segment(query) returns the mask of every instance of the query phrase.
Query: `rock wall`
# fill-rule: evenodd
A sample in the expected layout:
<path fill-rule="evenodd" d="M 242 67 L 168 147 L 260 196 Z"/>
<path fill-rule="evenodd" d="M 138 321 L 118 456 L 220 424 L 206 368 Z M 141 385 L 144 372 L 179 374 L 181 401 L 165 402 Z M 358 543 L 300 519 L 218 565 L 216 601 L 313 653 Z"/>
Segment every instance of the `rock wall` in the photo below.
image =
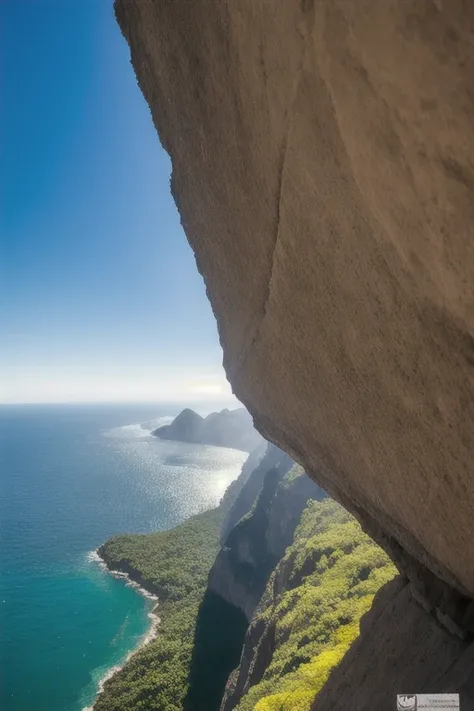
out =
<path fill-rule="evenodd" d="M 309 499 L 324 499 L 327 495 L 284 453 L 273 445 L 269 445 L 266 454 L 252 473 L 233 506 L 234 512 L 245 512 L 225 537 L 225 541 L 209 574 L 208 585 L 197 619 L 189 686 L 185 707 L 186 711 L 218 711 L 229 674 L 237 666 L 247 628 L 273 570 L 293 538 L 293 534 Z M 249 492 L 253 492 L 254 500 L 249 502 Z"/>
<path fill-rule="evenodd" d="M 292 461 L 280 451 L 280 464 L 270 465 L 276 448 L 270 445 L 270 451 L 250 477 L 260 482 L 260 487 L 249 510 L 234 526 L 227 536 L 209 576 L 208 589 L 242 611 L 249 622 L 260 600 L 269 576 L 291 542 L 297 525 L 308 500 L 326 498 L 326 493 L 319 487 L 298 467 L 291 470 Z M 267 461 L 264 479 L 260 475 Z M 246 496 L 244 490 L 239 498 Z M 239 499 L 234 506 L 238 507 Z"/>
<path fill-rule="evenodd" d="M 471 639 L 474 586 L 474 489 L 471 470 L 474 459 L 474 67 L 474 5 L 464 0 L 318 0 L 148 0 L 116 0 L 116 15 L 131 49 L 132 62 L 161 140 L 172 159 L 172 190 L 218 323 L 227 374 L 239 399 L 248 407 L 261 434 L 294 457 L 321 486 L 357 516 L 364 527 L 393 557 L 419 603 L 410 605 L 422 621 L 425 612 L 455 640 Z M 411 629 L 403 628 L 407 640 L 398 639 L 398 662 L 385 669 L 394 687 Z"/>
<path fill-rule="evenodd" d="M 301 463 L 323 486 L 352 510 L 388 550 L 394 545 L 464 594 L 474 594 L 474 489 L 472 481 L 474 402 L 474 164 L 474 93 L 474 6 L 464 0 L 428 0 L 418 3 L 401 0 L 290 0 L 276 4 L 265 0 L 116 0 L 116 15 L 131 48 L 132 61 L 163 144 L 173 160 L 172 190 L 217 318 L 227 372 L 236 393 L 252 413 L 261 432 Z"/>
<path fill-rule="evenodd" d="M 225 517 L 221 529 L 221 535 L 220 540 L 223 544 L 227 535 L 235 524 L 248 510 L 247 508 L 240 516 L 235 510 L 234 504 L 238 497 L 240 500 L 240 494 L 252 473 L 257 467 L 265 455 L 267 449 L 268 443 L 263 440 L 261 445 L 252 450 L 243 465 L 240 475 L 227 488 L 220 502 L 220 508 L 224 511 Z"/>
<path fill-rule="evenodd" d="M 236 486 L 241 487 L 223 522 L 221 533 L 221 541 L 223 545 L 228 535 L 237 523 L 249 512 L 256 501 L 262 489 L 267 472 L 271 469 L 278 469 L 283 476 L 294 463 L 289 456 L 273 445 L 267 443 L 263 456 L 259 448 L 251 452 L 243 467 L 241 474 L 236 481 Z"/>

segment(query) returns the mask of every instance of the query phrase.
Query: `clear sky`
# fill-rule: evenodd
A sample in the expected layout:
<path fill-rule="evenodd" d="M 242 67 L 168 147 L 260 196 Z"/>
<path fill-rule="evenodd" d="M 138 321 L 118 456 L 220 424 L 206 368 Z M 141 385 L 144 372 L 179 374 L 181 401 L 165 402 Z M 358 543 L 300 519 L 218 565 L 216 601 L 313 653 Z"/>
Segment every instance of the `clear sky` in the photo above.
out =
<path fill-rule="evenodd" d="M 111 0 L 0 0 L 1 144 L 1 331 L 0 368 L 3 384 L 0 396 L 2 402 L 188 400 L 194 396 L 218 397 L 230 391 L 225 378 L 215 322 L 191 250 L 186 241 L 169 188 L 170 163 L 157 138 L 147 106 L 137 86 L 126 45 L 115 22 Z"/>

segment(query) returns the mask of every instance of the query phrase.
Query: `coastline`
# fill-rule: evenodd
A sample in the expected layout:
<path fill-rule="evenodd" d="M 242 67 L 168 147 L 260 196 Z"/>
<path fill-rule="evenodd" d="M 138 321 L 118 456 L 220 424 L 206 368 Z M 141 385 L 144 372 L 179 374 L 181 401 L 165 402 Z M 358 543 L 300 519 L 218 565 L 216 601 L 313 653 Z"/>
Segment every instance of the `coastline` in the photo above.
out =
<path fill-rule="evenodd" d="M 147 633 L 135 648 L 129 652 L 123 661 L 119 664 L 111 666 L 98 683 L 98 689 L 92 705 L 84 707 L 81 711 L 94 711 L 95 704 L 99 695 L 103 693 L 105 683 L 111 679 L 114 675 L 121 671 L 126 663 L 140 650 L 151 642 L 156 638 L 161 620 L 157 612 L 159 605 L 158 596 L 145 588 L 132 578 L 130 573 L 111 569 L 106 562 L 100 555 L 97 549 L 87 554 L 88 562 L 97 564 L 109 574 L 118 579 L 122 579 L 128 587 L 132 587 L 141 595 L 151 602 L 155 603 L 147 614 L 150 621 L 150 627 Z"/>
<path fill-rule="evenodd" d="M 93 555 L 96 561 L 104 560 L 109 571 L 115 571 L 130 584 L 130 578 L 147 592 L 159 597 L 161 616 L 159 631 L 151 645 L 142 649 L 126 664 L 122 658 L 111 659 L 108 671 L 106 665 L 96 669 L 93 688 L 89 687 L 89 695 L 80 706 L 90 706 L 95 711 L 127 711 L 133 708 L 182 708 L 187 692 L 196 626 L 199 610 L 206 591 L 209 573 L 219 549 L 219 537 L 223 515 L 221 508 L 217 507 L 192 516 L 171 529 L 147 534 L 120 534 L 112 537 Z M 107 670 L 109 679 L 103 683 L 103 690 L 92 703 L 98 687 L 98 680 Z M 109 668 L 113 664 L 122 664 L 119 674 Z M 123 657 L 129 651 L 124 648 Z"/>

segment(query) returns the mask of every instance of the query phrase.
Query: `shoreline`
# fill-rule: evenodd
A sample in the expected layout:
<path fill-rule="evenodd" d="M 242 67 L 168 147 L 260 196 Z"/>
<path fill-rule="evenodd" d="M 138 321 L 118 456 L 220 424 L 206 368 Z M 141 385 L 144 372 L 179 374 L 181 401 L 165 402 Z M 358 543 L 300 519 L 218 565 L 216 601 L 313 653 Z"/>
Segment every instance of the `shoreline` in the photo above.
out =
<path fill-rule="evenodd" d="M 159 626 L 161 621 L 157 611 L 159 605 L 158 596 L 136 582 L 129 574 L 119 570 L 114 570 L 109 567 L 106 562 L 100 555 L 97 549 L 87 554 L 88 562 L 97 564 L 109 574 L 118 579 L 122 579 L 128 587 L 132 587 L 141 595 L 151 602 L 155 603 L 147 614 L 147 616 L 150 620 L 150 628 L 146 634 L 136 647 L 128 653 L 122 663 L 110 667 L 98 683 L 98 689 L 92 705 L 84 707 L 81 711 L 93 711 L 98 697 L 103 693 L 105 683 L 121 670 L 130 659 L 144 647 L 154 640 L 157 635 Z"/>

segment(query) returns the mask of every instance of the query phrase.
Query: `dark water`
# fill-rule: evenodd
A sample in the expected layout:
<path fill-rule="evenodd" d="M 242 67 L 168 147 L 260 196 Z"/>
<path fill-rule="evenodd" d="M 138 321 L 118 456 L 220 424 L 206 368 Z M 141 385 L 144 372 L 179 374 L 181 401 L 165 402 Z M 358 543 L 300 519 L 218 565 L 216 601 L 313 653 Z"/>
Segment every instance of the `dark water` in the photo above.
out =
<path fill-rule="evenodd" d="M 176 406 L 80 406 L 5 406 L 0 408 L 1 445 L 0 514 L 1 535 L 0 582 L 0 707 L 2 711 L 79 711 L 92 703 L 100 680 L 109 668 L 121 662 L 148 631 L 150 603 L 122 581 L 113 578 L 92 561 L 90 553 L 112 534 L 124 532 L 143 532 L 169 528 L 195 513 L 217 504 L 228 484 L 237 476 L 246 455 L 236 450 L 161 442 L 138 425 L 176 414 Z"/>

